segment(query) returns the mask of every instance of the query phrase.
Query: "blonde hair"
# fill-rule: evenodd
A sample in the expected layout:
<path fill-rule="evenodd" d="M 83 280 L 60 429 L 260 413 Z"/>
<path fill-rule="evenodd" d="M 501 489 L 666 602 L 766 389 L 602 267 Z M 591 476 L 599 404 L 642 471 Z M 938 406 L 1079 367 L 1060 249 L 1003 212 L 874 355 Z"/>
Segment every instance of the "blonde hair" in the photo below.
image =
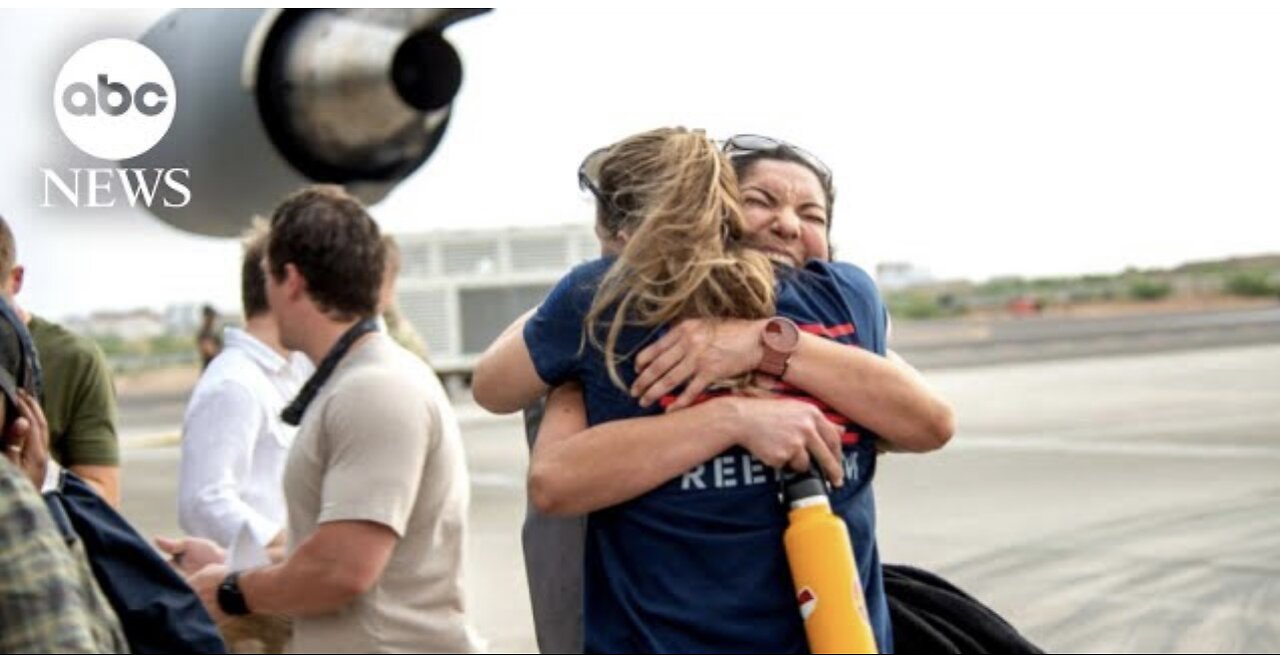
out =
<path fill-rule="evenodd" d="M 611 380 L 620 388 L 626 388 L 617 370 L 618 362 L 633 353 L 617 353 L 620 332 L 625 326 L 654 327 L 689 318 L 763 318 L 775 314 L 774 271 L 766 256 L 746 247 L 746 225 L 740 201 L 737 177 L 728 159 L 704 134 L 681 128 L 664 128 L 637 134 L 612 146 L 600 168 L 600 190 L 623 215 L 618 222 L 629 232 L 628 242 L 601 282 L 585 320 L 585 338 L 603 351 Z M 600 342 L 601 323 L 608 323 L 604 343 Z"/>

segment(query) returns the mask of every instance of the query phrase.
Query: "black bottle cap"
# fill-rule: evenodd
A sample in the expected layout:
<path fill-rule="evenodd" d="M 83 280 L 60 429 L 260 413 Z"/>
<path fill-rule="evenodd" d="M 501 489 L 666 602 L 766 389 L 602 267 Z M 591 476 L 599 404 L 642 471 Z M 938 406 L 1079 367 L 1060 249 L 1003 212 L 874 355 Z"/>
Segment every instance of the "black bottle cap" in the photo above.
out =
<path fill-rule="evenodd" d="M 782 483 L 783 487 L 783 502 L 789 505 L 802 499 L 821 496 L 825 496 L 827 492 L 826 484 L 820 473 L 815 468 L 806 473 L 788 473 L 784 475 Z"/>

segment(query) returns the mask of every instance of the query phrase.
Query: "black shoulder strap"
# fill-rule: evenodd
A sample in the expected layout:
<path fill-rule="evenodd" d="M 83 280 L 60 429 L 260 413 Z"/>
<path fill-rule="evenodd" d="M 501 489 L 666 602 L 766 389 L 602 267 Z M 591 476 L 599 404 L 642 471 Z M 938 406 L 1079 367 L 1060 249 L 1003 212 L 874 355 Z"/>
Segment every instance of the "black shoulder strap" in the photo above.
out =
<path fill-rule="evenodd" d="M 368 333 L 378 331 L 377 319 L 369 318 L 355 324 L 343 334 L 320 363 L 315 372 L 306 383 L 295 399 L 283 410 L 281 418 L 287 425 L 298 426 L 306 409 L 332 374 L 337 365 L 348 352 L 356 340 Z"/>

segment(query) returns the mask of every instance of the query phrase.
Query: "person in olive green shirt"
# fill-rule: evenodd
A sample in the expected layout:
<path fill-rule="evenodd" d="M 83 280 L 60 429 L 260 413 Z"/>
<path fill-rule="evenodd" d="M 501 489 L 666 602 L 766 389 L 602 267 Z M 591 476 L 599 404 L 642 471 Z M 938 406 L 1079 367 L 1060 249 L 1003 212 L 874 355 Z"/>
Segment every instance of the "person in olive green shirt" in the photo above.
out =
<path fill-rule="evenodd" d="M 119 448 L 116 430 L 116 402 L 113 384 L 103 353 L 93 341 L 73 333 L 57 324 L 26 312 L 14 300 L 21 290 L 25 273 L 24 267 L 17 264 L 16 241 L 7 223 L 0 216 L 0 293 L 27 325 L 38 353 L 44 381 L 43 408 L 48 420 L 50 439 L 49 448 L 52 458 L 84 479 L 113 506 L 119 506 Z"/>

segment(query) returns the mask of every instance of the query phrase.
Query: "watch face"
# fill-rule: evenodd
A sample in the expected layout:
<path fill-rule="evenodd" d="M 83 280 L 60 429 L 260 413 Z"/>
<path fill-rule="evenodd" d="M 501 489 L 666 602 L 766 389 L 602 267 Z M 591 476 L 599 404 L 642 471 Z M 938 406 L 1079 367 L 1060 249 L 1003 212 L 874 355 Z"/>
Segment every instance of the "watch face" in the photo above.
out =
<path fill-rule="evenodd" d="M 794 351 L 798 344 L 799 338 L 799 330 L 793 321 L 783 318 L 774 318 L 767 323 L 764 330 L 763 339 L 768 347 L 779 352 L 788 353 Z"/>

